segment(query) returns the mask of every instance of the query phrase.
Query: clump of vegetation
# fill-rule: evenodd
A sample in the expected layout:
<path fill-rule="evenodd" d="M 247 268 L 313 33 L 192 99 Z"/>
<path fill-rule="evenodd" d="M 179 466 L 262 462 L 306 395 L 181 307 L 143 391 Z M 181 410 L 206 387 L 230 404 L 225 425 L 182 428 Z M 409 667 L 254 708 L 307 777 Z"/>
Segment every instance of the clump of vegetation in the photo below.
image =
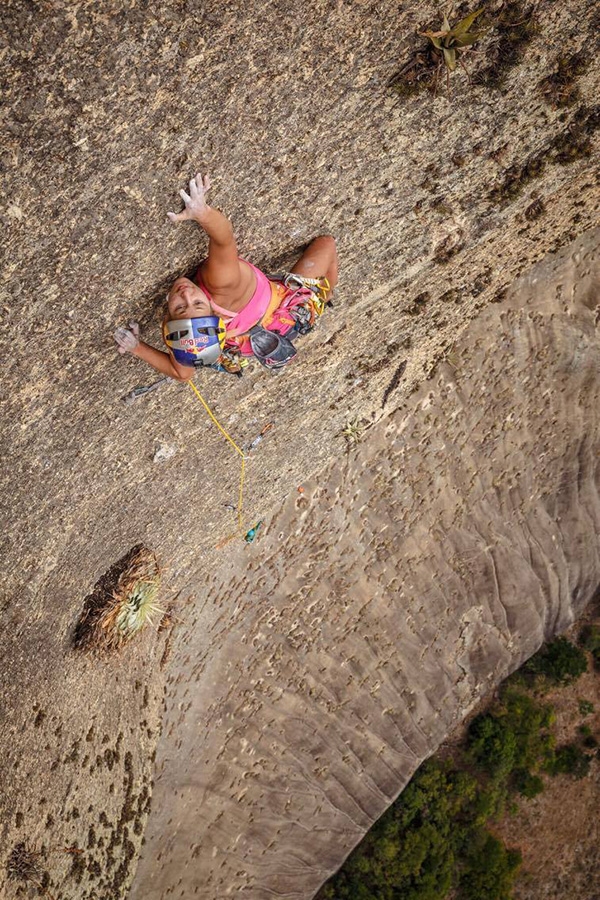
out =
<path fill-rule="evenodd" d="M 590 63 L 590 55 L 583 50 L 568 57 L 558 57 L 556 72 L 541 81 L 539 87 L 542 95 L 547 102 L 555 108 L 571 105 L 580 98 L 580 92 L 576 80 L 585 73 Z"/>
<path fill-rule="evenodd" d="M 587 671 L 587 660 L 584 652 L 562 636 L 547 644 L 526 663 L 524 668 L 526 672 L 535 675 L 541 675 L 554 684 L 568 684 L 576 680 Z"/>
<path fill-rule="evenodd" d="M 471 31 L 471 27 L 484 10 L 479 8 L 451 26 L 446 14 L 439 30 L 428 30 L 417 32 L 421 36 L 427 38 L 429 45 L 417 51 L 409 61 L 390 81 L 390 86 L 400 95 L 409 96 L 425 88 L 436 92 L 441 70 L 445 68 L 447 76 L 457 68 L 457 64 L 462 62 L 462 57 L 485 32 Z"/>
<path fill-rule="evenodd" d="M 48 872 L 44 870 L 40 861 L 42 853 L 26 842 L 20 842 L 13 847 L 6 863 L 6 871 L 9 880 L 16 881 L 31 885 L 37 888 L 40 895 L 46 897 L 50 900 L 55 900 L 46 888 L 50 881 Z M 19 893 L 22 888 L 16 889 Z"/>
<path fill-rule="evenodd" d="M 566 774 L 578 779 L 588 774 L 592 756 L 584 750 L 597 745 L 589 725 L 580 725 L 578 741 L 555 749 L 553 709 L 526 690 L 542 674 L 553 684 L 563 685 L 574 681 L 585 669 L 585 654 L 563 637 L 546 645 L 529 663 L 505 681 L 497 700 L 471 723 L 462 748 L 454 752 L 452 760 L 425 762 L 398 799 L 379 820 L 337 874 L 320 891 L 316 900 L 432 900 L 442 900 L 450 891 L 457 900 L 510 900 L 522 854 L 503 845 L 488 828 L 488 824 L 515 807 L 515 795 L 531 799 L 544 791 L 543 775 Z M 592 651 L 600 646 L 600 629 L 592 626 L 582 632 L 582 639 Z M 594 709 L 584 705 L 580 700 L 580 711 L 586 714 Z"/>
<path fill-rule="evenodd" d="M 489 199 L 494 202 L 506 203 L 516 198 L 528 184 L 542 175 L 547 162 L 545 153 L 540 153 L 531 156 L 522 163 L 516 163 L 512 165 L 505 171 L 503 182 L 490 192 Z"/>
<path fill-rule="evenodd" d="M 600 627 L 596 625 L 586 625 L 579 636 L 579 642 L 583 648 L 594 654 L 600 654 Z"/>
<path fill-rule="evenodd" d="M 399 96 L 408 97 L 425 89 L 436 93 L 441 70 L 445 69 L 447 77 L 460 64 L 465 68 L 461 58 L 489 29 L 491 38 L 484 52 L 486 64 L 469 80 L 491 88 L 500 88 L 504 84 L 509 71 L 519 63 L 526 47 L 538 33 L 538 25 L 534 15 L 536 2 L 526 3 L 521 0 L 504 0 L 500 8 L 479 32 L 471 30 L 476 18 L 483 12 L 483 8 L 477 9 L 452 26 L 445 15 L 440 30 L 432 28 L 418 32 L 429 41 L 428 45 L 417 50 L 408 61 L 390 80 L 390 86 Z"/>
<path fill-rule="evenodd" d="M 342 869 L 318 894 L 318 900 L 380 900 L 384 897 L 400 897 L 404 900 L 438 900 L 453 888 L 458 889 L 458 896 L 467 900 L 508 900 L 512 883 L 520 861 L 520 855 L 507 849 L 487 831 L 481 822 L 482 797 L 485 793 L 474 776 L 450 763 L 427 761 L 420 769 L 399 799 L 378 822 Z"/>
<path fill-rule="evenodd" d="M 577 779 L 585 777 L 589 772 L 591 757 L 582 751 L 580 747 L 573 743 L 567 744 L 557 749 L 552 760 L 547 765 L 546 769 L 551 775 L 563 774 L 567 774 L 572 776 Z"/>
<path fill-rule="evenodd" d="M 428 761 L 420 769 L 398 800 L 379 821 L 340 871 L 319 893 L 318 900 L 379 900 L 383 897 L 399 896 L 406 900 L 439 900 L 454 889 L 459 900 L 508 900 L 521 860 L 520 853 L 507 848 L 487 830 L 488 821 L 502 815 L 512 791 L 531 798 L 543 790 L 543 781 L 536 772 L 553 762 L 552 709 L 509 686 L 490 712 L 476 718 L 469 729 L 465 749 L 453 762 Z"/>
<path fill-rule="evenodd" d="M 553 739 L 550 730 L 553 720 L 552 708 L 538 703 L 526 693 L 509 690 L 504 696 L 490 711 L 475 718 L 468 731 L 468 751 L 474 762 L 495 779 L 506 781 L 517 771 L 520 784 L 524 782 L 524 773 L 537 768 L 552 758 Z"/>
<path fill-rule="evenodd" d="M 579 725 L 579 733 L 582 739 L 582 745 L 587 749 L 595 749 L 598 745 L 598 741 L 592 731 L 591 727 L 586 724 Z"/>
<path fill-rule="evenodd" d="M 544 790 L 544 785 L 543 781 L 539 775 L 532 775 L 528 769 L 517 769 L 512 774 L 512 784 L 515 790 L 521 795 L 528 799 L 535 797 Z"/>
<path fill-rule="evenodd" d="M 513 883 L 517 872 L 522 862 L 521 851 L 507 849 L 501 841 L 488 832 L 479 831 L 474 835 L 474 839 L 469 844 L 465 857 L 466 869 L 460 881 L 459 897 L 465 900 L 504 900 L 511 897 Z"/>
<path fill-rule="evenodd" d="M 141 546 L 135 548 L 99 581 L 91 595 L 87 598 L 82 615 L 75 630 L 74 643 L 76 648 L 109 651 L 117 650 L 132 639 L 148 624 L 153 625 L 153 617 L 163 613 L 157 602 L 160 585 L 160 571 L 155 554 L 147 548 Z"/>
<path fill-rule="evenodd" d="M 354 447 L 360 442 L 366 431 L 370 427 L 370 423 L 366 419 L 356 416 L 349 419 L 342 430 L 341 434 L 346 440 L 348 448 Z"/>
<path fill-rule="evenodd" d="M 500 88 L 505 82 L 509 71 L 519 63 L 525 49 L 537 34 L 538 28 L 534 13 L 535 3 L 527 5 L 519 0 L 506 0 L 493 20 L 493 30 L 490 45 L 486 51 L 487 65 L 472 78 L 475 82 L 491 88 Z"/>
<path fill-rule="evenodd" d="M 9 879 L 13 880 L 37 882 L 41 879 L 43 872 L 40 866 L 39 859 L 40 853 L 24 842 L 16 844 L 9 855 L 6 865 L 7 874 Z"/>
<path fill-rule="evenodd" d="M 582 631 L 579 638 L 579 642 L 584 649 L 591 653 L 596 667 L 600 669 L 600 627 L 596 625 L 587 625 Z"/>
<path fill-rule="evenodd" d="M 441 53 L 440 64 L 443 62 L 449 71 L 454 71 L 462 54 L 482 36 L 483 32 L 469 31 L 477 18 L 484 10 L 479 8 L 462 19 L 451 27 L 446 15 L 444 15 L 441 30 L 418 32 L 421 36 L 426 37 L 437 51 Z"/>
<path fill-rule="evenodd" d="M 591 702 L 586 699 L 580 699 L 578 705 L 580 714 L 584 716 L 590 715 L 594 710 L 594 706 Z"/>

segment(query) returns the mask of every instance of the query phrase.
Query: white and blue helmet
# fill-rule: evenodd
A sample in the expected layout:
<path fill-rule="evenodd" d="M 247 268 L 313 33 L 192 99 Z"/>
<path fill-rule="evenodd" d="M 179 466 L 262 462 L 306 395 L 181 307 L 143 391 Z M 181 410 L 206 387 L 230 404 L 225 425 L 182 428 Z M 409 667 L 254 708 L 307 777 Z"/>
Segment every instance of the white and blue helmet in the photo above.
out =
<path fill-rule="evenodd" d="M 216 363 L 221 355 L 225 337 L 225 329 L 223 321 L 218 316 L 206 316 L 183 319 L 168 320 L 164 324 L 163 329 L 164 339 L 178 364 L 198 367 L 211 365 Z"/>

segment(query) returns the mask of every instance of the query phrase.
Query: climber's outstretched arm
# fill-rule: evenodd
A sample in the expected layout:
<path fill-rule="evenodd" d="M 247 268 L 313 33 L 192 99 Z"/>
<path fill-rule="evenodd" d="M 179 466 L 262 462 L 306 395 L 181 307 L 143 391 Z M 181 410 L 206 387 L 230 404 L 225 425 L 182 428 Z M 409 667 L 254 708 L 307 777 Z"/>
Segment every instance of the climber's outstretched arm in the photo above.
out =
<path fill-rule="evenodd" d="M 196 371 L 194 367 L 184 366 L 172 359 L 171 355 L 140 341 L 133 355 L 143 360 L 149 364 L 160 373 L 179 381 L 186 381 L 192 378 Z"/>
<path fill-rule="evenodd" d="M 140 330 L 138 322 L 130 322 L 130 330 L 120 327 L 114 333 L 114 338 L 118 346 L 119 352 L 123 354 L 128 352 L 146 362 L 162 374 L 179 381 L 186 381 L 192 378 L 195 373 L 195 368 L 177 363 L 170 355 L 151 346 L 140 340 Z"/>
<path fill-rule="evenodd" d="M 240 283 L 241 273 L 236 244 L 231 223 L 219 210 L 211 207 L 206 203 L 205 196 L 210 187 L 210 177 L 198 175 L 189 181 L 189 194 L 182 190 L 179 192 L 186 207 L 179 215 L 172 212 L 167 213 L 169 220 L 175 223 L 185 221 L 194 221 L 202 227 L 209 237 L 208 257 L 202 267 L 202 278 L 208 290 L 235 289 Z"/>

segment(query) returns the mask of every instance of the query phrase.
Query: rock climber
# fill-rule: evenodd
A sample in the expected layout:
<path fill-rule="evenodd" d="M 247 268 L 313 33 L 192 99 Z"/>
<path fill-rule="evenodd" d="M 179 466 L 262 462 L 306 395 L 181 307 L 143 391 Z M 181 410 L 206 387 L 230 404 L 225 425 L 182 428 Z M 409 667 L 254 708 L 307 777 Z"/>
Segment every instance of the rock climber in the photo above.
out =
<path fill-rule="evenodd" d="M 172 223 L 195 221 L 209 236 L 208 256 L 200 265 L 193 280 L 186 277 L 177 278 L 167 296 L 162 335 L 169 352 L 159 351 L 141 340 L 139 324 L 131 321 L 129 328 L 119 328 L 113 333 L 120 353 L 130 353 L 148 363 L 162 374 L 180 381 L 192 379 L 198 367 L 206 366 L 239 375 L 249 356 L 254 356 L 269 369 L 278 370 L 296 355 L 292 341 L 297 335 L 307 333 L 323 311 L 338 280 L 338 260 L 335 239 L 330 236 L 320 236 L 314 239 L 288 273 L 268 277 L 255 266 L 239 257 L 231 223 L 223 213 L 207 204 L 206 195 L 210 187 L 210 178 L 199 174 L 189 182 L 189 192 L 180 191 L 185 207 L 181 213 L 166 213 Z"/>

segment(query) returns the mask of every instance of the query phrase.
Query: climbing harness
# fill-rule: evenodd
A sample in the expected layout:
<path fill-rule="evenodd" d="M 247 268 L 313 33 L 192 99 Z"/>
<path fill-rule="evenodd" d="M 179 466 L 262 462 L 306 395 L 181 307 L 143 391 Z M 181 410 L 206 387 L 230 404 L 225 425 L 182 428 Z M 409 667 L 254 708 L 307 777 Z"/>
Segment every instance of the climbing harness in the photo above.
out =
<path fill-rule="evenodd" d="M 271 287 L 271 297 L 266 310 L 258 322 L 250 329 L 239 333 L 227 326 L 223 351 L 214 368 L 241 377 L 243 368 L 248 364 L 248 358 L 254 357 L 266 368 L 276 373 L 293 360 L 297 352 L 292 339 L 310 332 L 329 302 L 327 296 L 331 289 L 327 278 L 312 279 L 290 273 L 267 276 Z"/>

